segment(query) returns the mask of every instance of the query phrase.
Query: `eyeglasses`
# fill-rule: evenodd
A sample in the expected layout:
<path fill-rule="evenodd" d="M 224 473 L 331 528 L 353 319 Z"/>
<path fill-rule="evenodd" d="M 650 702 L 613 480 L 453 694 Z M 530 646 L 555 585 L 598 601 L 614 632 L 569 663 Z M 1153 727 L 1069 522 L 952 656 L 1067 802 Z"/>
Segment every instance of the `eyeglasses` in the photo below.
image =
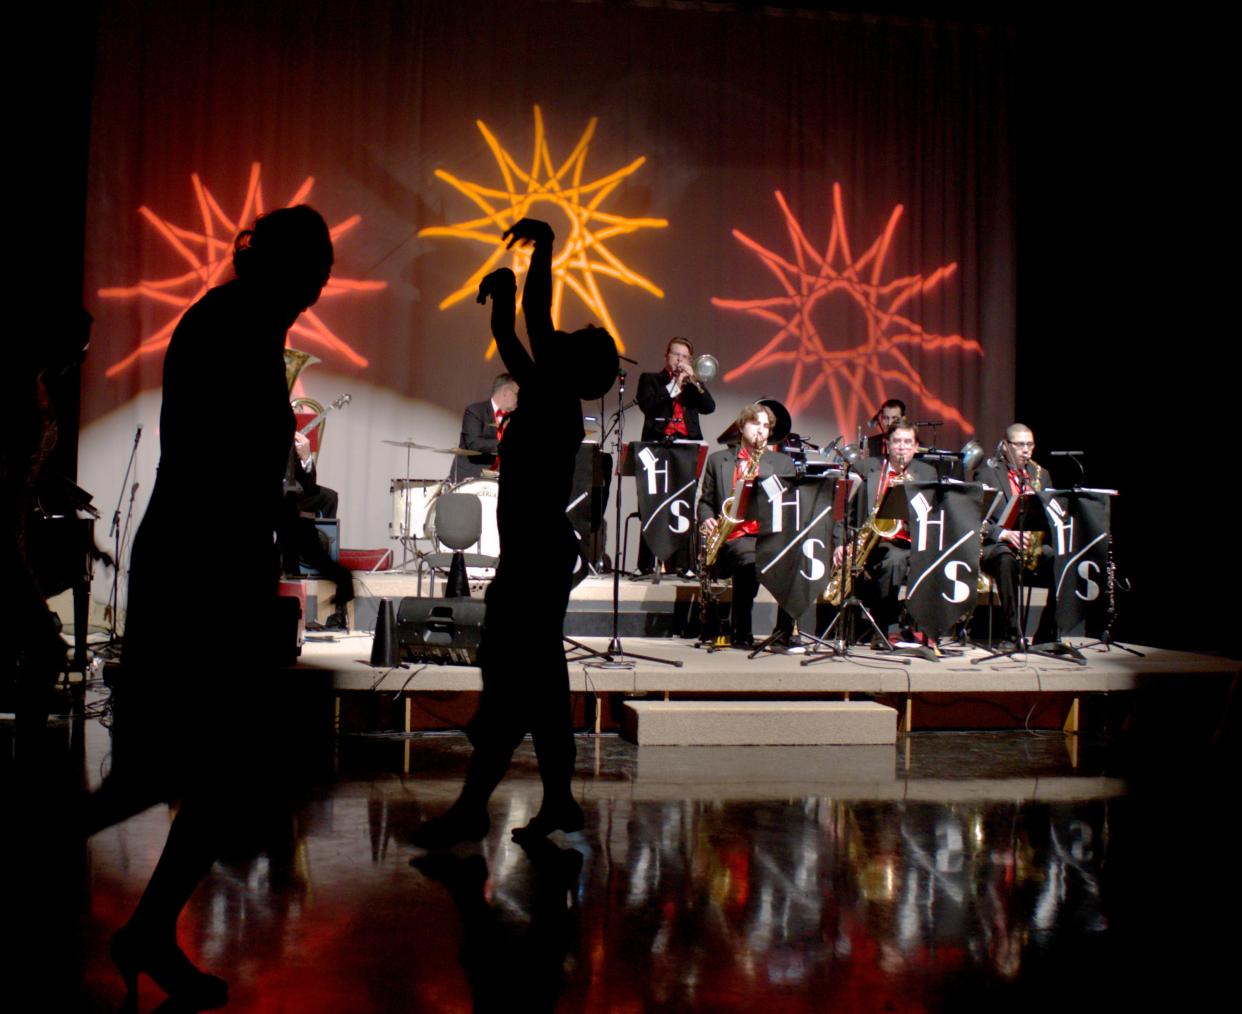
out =
<path fill-rule="evenodd" d="M 1012 447 L 1020 449 L 1031 449 L 1035 446 L 1033 441 L 1007 441 Z"/>

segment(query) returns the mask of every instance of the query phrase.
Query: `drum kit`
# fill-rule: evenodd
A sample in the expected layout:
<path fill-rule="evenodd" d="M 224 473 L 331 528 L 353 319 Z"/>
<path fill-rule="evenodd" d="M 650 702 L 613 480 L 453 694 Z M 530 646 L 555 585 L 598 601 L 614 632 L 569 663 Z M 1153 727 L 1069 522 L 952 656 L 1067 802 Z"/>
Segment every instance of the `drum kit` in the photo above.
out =
<path fill-rule="evenodd" d="M 499 485 L 497 476 L 486 471 L 483 475 L 459 480 L 414 478 L 409 475 L 409 451 L 416 450 L 459 456 L 476 456 L 479 452 L 458 447 L 439 448 L 410 441 L 382 440 L 385 444 L 405 448 L 407 452 L 406 477 L 393 478 L 390 485 L 392 516 L 389 524 L 390 538 L 397 539 L 417 559 L 421 556 L 417 544 L 420 540 L 429 542 L 437 553 L 448 549 L 437 536 L 436 508 L 441 498 L 449 493 L 474 495 L 478 498 L 482 509 L 482 529 L 479 541 L 465 551 L 495 557 L 499 555 L 499 538 L 497 520 Z M 494 577 L 494 567 L 469 567 L 467 573 L 470 580 L 486 580 Z M 408 553 L 402 565 L 408 561 Z"/>

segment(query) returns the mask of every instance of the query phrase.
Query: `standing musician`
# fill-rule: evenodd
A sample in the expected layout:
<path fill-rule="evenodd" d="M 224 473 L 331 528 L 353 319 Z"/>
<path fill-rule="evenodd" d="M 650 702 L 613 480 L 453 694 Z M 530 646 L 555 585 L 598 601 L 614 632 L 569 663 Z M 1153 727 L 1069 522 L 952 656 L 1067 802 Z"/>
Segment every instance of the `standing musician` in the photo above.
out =
<path fill-rule="evenodd" d="M 909 420 L 901 416 L 887 432 L 887 456 L 883 458 L 865 458 L 858 469 L 864 481 L 864 494 L 855 499 L 856 525 L 866 525 L 890 486 L 897 482 L 914 481 L 936 481 L 937 475 L 934 467 L 913 459 L 917 444 L 915 428 Z M 904 520 L 893 537 L 879 539 L 867 557 L 858 585 L 859 595 L 868 605 L 880 629 L 886 633 L 900 619 L 899 592 L 907 577 L 910 552 L 910 531 Z M 844 522 L 838 521 L 834 529 L 833 566 L 840 567 L 844 559 L 845 543 Z M 903 621 L 903 629 L 910 625 Z"/>
<path fill-rule="evenodd" d="M 714 399 L 706 387 L 695 375 L 692 364 L 694 352 L 690 339 L 674 337 L 667 343 L 665 368 L 658 372 L 640 374 L 636 400 L 645 417 L 641 438 L 643 442 L 680 439 L 702 440 L 700 416 L 712 414 L 715 409 Z M 688 545 L 678 559 L 664 561 L 667 571 L 692 575 L 693 571 Z M 638 569 L 643 575 L 654 571 L 654 557 L 644 541 L 639 540 Z"/>
<path fill-rule="evenodd" d="M 479 452 L 470 456 L 455 456 L 450 476 L 451 481 L 456 482 L 480 476 L 486 470 L 496 470 L 498 462 L 498 447 L 509 415 L 517 408 L 519 385 L 509 373 L 502 373 L 493 380 L 491 400 L 471 404 L 464 410 L 458 447 Z"/>
<path fill-rule="evenodd" d="M 706 461 L 697 513 L 703 537 L 710 540 L 720 523 L 724 501 L 738 491 L 731 512 L 733 517 L 744 518 L 755 483 L 773 475 L 795 476 L 793 460 L 781 453 L 767 449 L 772 429 L 776 424 L 775 413 L 765 405 L 756 403 L 743 408 L 736 421 L 741 440 L 738 446 L 714 452 Z M 742 521 L 733 528 L 720 550 L 715 564 L 722 576 L 732 575 L 732 646 L 748 648 L 753 645 L 752 612 L 759 585 L 755 562 L 757 521 Z M 780 609 L 776 629 L 790 634 L 793 627 L 793 618 Z"/>
<path fill-rule="evenodd" d="M 1006 626 L 1004 640 L 1016 643 L 1020 638 L 1021 626 L 1018 577 L 1020 567 L 1025 565 L 1030 573 L 1024 579 L 1024 583 L 1048 584 L 1051 571 L 1052 547 L 1043 544 L 1042 533 L 1027 533 L 1005 527 L 1000 522 L 1013 498 L 1027 491 L 1036 492 L 1050 487 L 1050 475 L 1033 459 L 1034 433 L 1024 424 L 1014 423 L 1007 428 L 997 456 L 989 459 L 977 472 L 975 479 L 996 492 L 984 492 L 985 503 L 990 504 L 981 529 L 981 569 L 996 582 Z M 1035 641 L 1041 643 L 1053 640 L 1055 635 L 1055 611 L 1050 601 L 1043 611 Z"/>
<path fill-rule="evenodd" d="M 898 421 L 906 417 L 907 409 L 905 402 L 895 398 L 890 398 L 883 403 L 869 422 L 878 426 L 879 432 L 868 436 L 866 440 L 867 457 L 880 458 L 887 456 L 887 435 L 892 426 Z"/>

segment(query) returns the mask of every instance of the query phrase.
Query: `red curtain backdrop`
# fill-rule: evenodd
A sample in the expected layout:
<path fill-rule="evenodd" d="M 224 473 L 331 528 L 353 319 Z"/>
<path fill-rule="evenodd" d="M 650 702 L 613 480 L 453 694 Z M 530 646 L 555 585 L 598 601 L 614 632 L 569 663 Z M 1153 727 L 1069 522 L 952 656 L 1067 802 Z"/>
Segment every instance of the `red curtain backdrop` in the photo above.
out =
<path fill-rule="evenodd" d="M 97 319 L 90 369 L 82 380 L 84 424 L 160 383 L 159 350 L 125 361 L 170 323 L 232 239 L 226 223 L 255 208 L 251 167 L 268 210 L 303 192 L 333 225 L 349 226 L 337 239 L 336 290 L 295 341 L 337 371 L 455 411 L 475 399 L 499 364 L 487 361 L 486 317 L 470 299 L 439 308 L 484 263 L 489 246 L 433 231 L 484 215 L 479 206 L 436 172 L 503 193 L 507 181 L 479 123 L 511 158 L 515 191 L 532 165 L 537 105 L 550 159 L 534 176 L 546 186 L 594 121 L 577 182 L 585 185 L 630 168 L 589 212 L 569 196 L 532 205 L 568 244 L 577 214 L 595 236 L 624 220 L 664 221 L 607 237 L 584 254 L 595 259 L 594 289 L 633 358 L 654 369 L 669 335 L 686 334 L 719 359 L 735 397 L 778 396 L 849 433 L 888 394 L 906 399 L 915 418 L 945 420 L 940 440 L 950 445 L 978 432 L 987 444 L 1012 415 L 1015 329 L 1014 142 L 1015 43 L 1011 29 L 925 20 L 573 2 L 372 2 L 102 3 L 98 36 L 88 199 L 85 301 Z M 601 316 L 573 290 L 592 284 L 570 264 L 560 319 L 570 329 Z M 626 283 L 613 261 L 651 285 Z M 507 212 L 512 202 L 492 194 L 491 206 Z"/>

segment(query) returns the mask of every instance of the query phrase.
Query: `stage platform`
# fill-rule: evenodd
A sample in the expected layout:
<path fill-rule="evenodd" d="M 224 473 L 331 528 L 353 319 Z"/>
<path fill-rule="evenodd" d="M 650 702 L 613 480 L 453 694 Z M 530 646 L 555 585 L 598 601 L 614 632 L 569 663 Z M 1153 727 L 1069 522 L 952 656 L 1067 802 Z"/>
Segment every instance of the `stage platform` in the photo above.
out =
<path fill-rule="evenodd" d="M 1034 655 L 972 663 L 988 653 L 976 647 L 935 661 L 914 657 L 905 664 L 868 648 L 856 648 L 850 658 L 818 660 L 804 666 L 807 655 L 765 653 L 753 658 L 736 648 L 710 652 L 683 638 L 621 638 L 624 650 L 662 661 L 633 660 L 633 667 L 613 668 L 572 649 L 569 667 L 571 690 L 577 695 L 672 698 L 822 698 L 859 696 L 891 704 L 900 711 L 902 732 L 930 727 L 1062 727 L 1071 732 L 1079 730 L 1086 697 L 1147 691 L 1223 694 L 1242 668 L 1238 660 L 1139 646 L 1142 658 L 1118 648 L 1084 648 L 1085 665 Z M 300 666 L 332 672 L 333 685 L 339 693 L 372 692 L 379 694 L 470 693 L 482 690 L 478 667 L 416 663 L 402 667 L 377 669 L 370 666 L 371 635 L 356 633 L 306 641 Z M 604 651 L 608 638 L 579 638 L 589 650 Z"/>

